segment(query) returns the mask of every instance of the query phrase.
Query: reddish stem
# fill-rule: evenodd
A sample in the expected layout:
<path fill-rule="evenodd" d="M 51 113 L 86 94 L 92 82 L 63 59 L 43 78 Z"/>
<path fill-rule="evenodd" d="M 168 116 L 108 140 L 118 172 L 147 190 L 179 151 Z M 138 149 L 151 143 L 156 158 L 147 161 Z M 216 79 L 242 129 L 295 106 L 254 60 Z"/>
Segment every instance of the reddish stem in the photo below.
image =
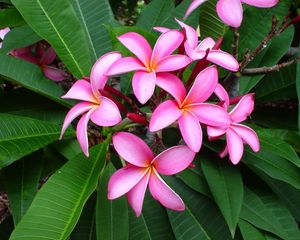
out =
<path fill-rule="evenodd" d="M 148 125 L 148 121 L 147 121 L 146 117 L 139 114 L 134 113 L 130 112 L 131 113 L 127 113 L 127 118 L 136 123 L 145 124 L 143 125 Z"/>
<path fill-rule="evenodd" d="M 122 93 L 116 89 L 108 85 L 105 85 L 104 90 L 117 96 L 121 98 L 127 102 L 128 104 L 132 104 L 132 100 L 128 97 L 126 96 Z"/>

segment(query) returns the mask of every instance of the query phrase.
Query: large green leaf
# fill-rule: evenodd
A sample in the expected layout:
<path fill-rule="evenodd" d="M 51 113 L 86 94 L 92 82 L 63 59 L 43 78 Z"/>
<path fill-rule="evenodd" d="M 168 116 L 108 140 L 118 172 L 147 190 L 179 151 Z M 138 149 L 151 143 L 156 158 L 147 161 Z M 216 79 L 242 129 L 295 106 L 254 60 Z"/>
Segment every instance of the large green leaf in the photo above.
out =
<path fill-rule="evenodd" d="M 174 9 L 174 1 L 172 0 L 167 0 L 163 1 L 159 0 L 154 0 L 144 8 L 140 15 L 138 20 L 136 24 L 136 26 L 142 28 L 147 31 L 151 31 L 153 27 L 158 26 L 162 23 L 168 19 Z"/>
<path fill-rule="evenodd" d="M 0 28 L 9 27 L 15 27 L 20 26 L 25 24 L 25 23 L 22 17 L 19 12 L 15 9 L 0 9 Z"/>
<path fill-rule="evenodd" d="M 97 239 L 99 240 L 103 239 L 108 240 L 128 239 L 128 211 L 126 198 L 124 197 L 114 200 L 108 200 L 107 195 L 108 189 L 108 183 L 110 176 L 115 172 L 115 168 L 110 161 L 102 174 L 98 192 L 96 211 L 96 227 Z"/>
<path fill-rule="evenodd" d="M 241 219 L 240 218 L 238 225 L 244 240 L 266 240 L 266 238 L 264 234 L 259 230 L 249 223 L 248 222 Z"/>
<path fill-rule="evenodd" d="M 299 82 L 300 76 L 300 63 L 298 60 L 297 67 L 296 82 L 296 86 L 298 98 L 298 127 L 300 133 L 300 80 Z"/>
<path fill-rule="evenodd" d="M 90 149 L 90 156 L 88 160 L 82 153 L 68 162 L 54 174 L 48 180 L 36 196 L 32 204 L 25 215 L 12 234 L 10 240 L 20 239 L 27 240 L 63 240 L 67 239 L 74 228 L 79 218 L 83 208 L 90 195 L 94 192 L 97 186 L 99 174 L 104 167 L 108 143 L 107 141 Z"/>
<path fill-rule="evenodd" d="M 129 215 L 129 240 L 141 240 L 139 239 L 148 240 L 152 240 L 147 224 L 143 215 L 142 213 L 138 219 L 133 211 L 134 210 L 129 209 L 128 213 Z"/>
<path fill-rule="evenodd" d="M 241 175 L 238 169 L 234 166 L 232 166 L 220 159 L 213 161 L 212 158 L 202 158 L 202 166 L 203 172 L 210 188 L 212 194 L 216 202 L 226 221 L 231 232 L 232 237 L 234 237 L 236 227 L 238 222 L 242 204 L 243 200 L 243 184 Z"/>
<path fill-rule="evenodd" d="M 30 118 L 7 114 L 0 114 L 0 169 L 23 157 L 57 140 L 59 136 L 61 129 L 59 125 Z M 67 135 L 73 134 L 73 131 L 68 131 Z"/>
<path fill-rule="evenodd" d="M 4 169 L 0 179 L 5 182 L 4 189 L 8 196 L 10 207 L 13 216 L 15 227 L 26 212 L 30 205 L 34 197 L 37 192 L 43 166 L 43 160 L 40 153 L 36 153 L 30 155 L 19 161 Z"/>
<path fill-rule="evenodd" d="M 107 30 L 104 25 L 105 24 L 109 23 L 114 21 L 114 17 L 111 9 L 108 0 L 70 0 L 75 10 L 83 28 L 84 29 L 91 53 L 92 61 L 95 62 L 98 57 L 107 52 L 111 50 L 111 42 L 109 34 Z"/>
<path fill-rule="evenodd" d="M 91 59 L 85 33 L 75 12 L 70 1 L 66 0 L 55 1 L 49 0 L 30 0 L 26 1 L 20 0 L 12 0 L 12 2 L 19 11 L 26 21 L 32 28 L 36 32 L 44 39 L 48 41 L 71 72 L 78 78 L 89 75 L 91 67 Z"/>
<path fill-rule="evenodd" d="M 63 94 L 63 90 L 56 84 L 52 81 L 46 78 L 42 72 L 39 67 L 29 62 L 11 56 L 7 56 L 6 52 L 0 51 L 0 74 L 6 77 L 8 81 L 14 82 L 28 89 L 44 96 L 62 104 L 67 106 L 71 105 L 69 101 L 66 101 L 60 98 Z"/>

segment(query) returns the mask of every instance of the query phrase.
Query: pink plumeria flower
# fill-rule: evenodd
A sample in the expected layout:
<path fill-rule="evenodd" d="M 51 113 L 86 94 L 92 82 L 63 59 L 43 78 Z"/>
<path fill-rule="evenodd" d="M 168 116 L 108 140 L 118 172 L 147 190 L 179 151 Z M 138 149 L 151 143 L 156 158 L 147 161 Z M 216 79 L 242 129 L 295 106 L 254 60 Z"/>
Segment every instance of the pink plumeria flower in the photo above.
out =
<path fill-rule="evenodd" d="M 112 52 L 102 56 L 95 64 L 91 70 L 90 83 L 85 80 L 78 80 L 62 98 L 81 100 L 82 102 L 76 104 L 68 113 L 65 118 L 62 129 L 60 139 L 62 137 L 69 124 L 80 115 L 82 115 L 77 125 L 76 133 L 78 141 L 85 155 L 89 157 L 88 144 L 87 128 L 89 120 L 99 126 L 113 126 L 117 124 L 121 121 L 121 116 L 117 105 L 110 99 L 101 95 L 100 90 L 103 90 L 108 78 L 106 73 L 110 66 L 117 60 L 121 58 L 121 54 L 117 52 Z"/>
<path fill-rule="evenodd" d="M 154 92 L 156 84 L 161 87 L 161 83 L 160 80 L 163 79 L 163 72 L 171 72 L 185 67 L 191 63 L 191 59 L 184 55 L 174 54 L 176 55 L 171 55 L 180 45 L 184 38 L 182 33 L 176 30 L 171 30 L 161 35 L 158 39 L 153 50 L 145 38 L 138 33 L 130 32 L 122 35 L 118 38 L 121 43 L 133 53 L 135 54 L 137 58 L 131 57 L 126 57 L 119 60 L 110 68 L 107 74 L 110 75 L 116 75 L 132 71 L 136 71 L 132 80 L 133 91 L 138 100 L 143 104 L 144 104 L 150 99 Z"/>
<path fill-rule="evenodd" d="M 160 104 L 154 111 L 151 117 L 149 128 L 152 132 L 160 130 L 170 125 L 178 120 L 179 128 L 185 142 L 194 152 L 198 152 L 200 150 L 202 143 L 202 129 L 200 123 L 201 123 L 213 126 L 223 126 L 224 121 L 230 123 L 230 119 L 226 111 L 221 107 L 216 105 L 204 103 L 212 94 L 214 91 L 218 82 L 218 74 L 216 66 L 212 66 L 205 69 L 196 77 L 195 81 L 188 94 L 186 94 L 186 91 L 183 85 L 178 82 L 176 87 L 174 87 L 168 91 L 174 97 L 176 101 L 172 100 L 168 100 Z"/>
<path fill-rule="evenodd" d="M 243 19 L 243 10 L 242 3 L 261 8 L 270 8 L 274 6 L 278 3 L 279 0 L 219 0 L 216 7 L 218 15 L 223 22 L 228 25 L 232 27 L 236 28 L 240 27 L 241 24 Z M 207 1 L 208 0 L 194 0 L 189 7 L 185 14 L 184 19 L 186 19 L 191 13 L 193 11 L 199 6 L 203 3 Z"/>
<path fill-rule="evenodd" d="M 248 94 L 241 98 L 241 99 L 235 107 L 230 111 L 229 115 L 231 119 L 231 124 L 226 123 L 223 127 L 219 127 L 207 126 L 207 132 L 210 140 L 218 139 L 225 135 L 226 137 L 227 144 L 223 151 L 220 154 L 221 157 L 226 157 L 229 153 L 229 158 L 233 164 L 237 164 L 241 159 L 243 154 L 244 148 L 243 144 L 245 143 L 249 145 L 254 152 L 258 152 L 260 149 L 260 145 L 258 137 L 254 130 L 253 130 L 247 126 L 240 124 L 241 122 L 246 120 L 247 118 L 252 112 L 254 108 L 254 94 Z M 229 98 L 225 92 L 224 93 L 220 86 L 218 93 L 225 102 L 224 107 L 227 110 L 229 106 Z"/>
<path fill-rule="evenodd" d="M 0 30 L 0 39 L 3 41 L 5 37 L 5 35 L 11 30 L 9 29 L 11 28 L 7 27 Z M 2 48 L 2 42 L 0 42 L 0 48 Z"/>
<path fill-rule="evenodd" d="M 126 194 L 129 203 L 135 212 L 137 217 L 141 214 L 145 192 L 148 186 L 153 197 L 165 207 L 177 211 L 183 211 L 185 206 L 182 200 L 164 181 L 159 174 L 170 175 L 176 174 L 189 166 L 192 162 L 196 154 L 186 146 L 174 146 L 164 151 L 155 157 L 152 151 L 142 139 L 130 133 L 120 132 L 113 135 L 113 143 L 114 147 L 120 156 L 129 163 L 127 166 L 115 172 L 110 179 L 108 185 L 108 198 L 112 200 Z"/>

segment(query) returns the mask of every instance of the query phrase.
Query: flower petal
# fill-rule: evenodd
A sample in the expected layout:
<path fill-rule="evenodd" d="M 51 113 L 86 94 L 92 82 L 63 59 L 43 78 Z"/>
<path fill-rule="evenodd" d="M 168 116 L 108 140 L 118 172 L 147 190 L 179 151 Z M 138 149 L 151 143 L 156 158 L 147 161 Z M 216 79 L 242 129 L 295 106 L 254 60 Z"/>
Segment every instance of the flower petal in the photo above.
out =
<path fill-rule="evenodd" d="M 185 20 L 195 9 L 203 3 L 207 1 L 208 0 L 193 0 L 191 4 L 189 6 L 183 18 Z"/>
<path fill-rule="evenodd" d="M 103 89 L 108 79 L 108 77 L 106 74 L 107 72 L 113 64 L 114 63 L 118 60 L 122 58 L 122 55 L 118 52 L 111 52 L 104 55 L 96 61 L 91 71 L 90 78 L 90 80 L 93 92 L 94 92 L 95 96 L 99 96 L 99 90 Z"/>
<path fill-rule="evenodd" d="M 56 54 L 55 50 L 51 47 L 49 47 L 42 55 L 40 60 L 40 64 L 44 65 L 48 65 L 52 63 L 55 59 L 56 58 Z"/>
<path fill-rule="evenodd" d="M 253 130 L 249 127 L 244 125 L 238 124 L 232 124 L 231 127 L 242 139 L 242 140 L 250 146 L 254 152 L 258 152 L 260 149 L 260 145 L 258 137 L 255 131 Z"/>
<path fill-rule="evenodd" d="M 62 137 L 65 131 L 72 121 L 80 115 L 88 111 L 94 107 L 96 106 L 88 102 L 81 102 L 77 104 L 70 109 L 65 118 L 64 121 L 60 136 L 60 139 L 62 139 Z"/>
<path fill-rule="evenodd" d="M 124 132 L 118 132 L 113 135 L 113 143 L 114 147 L 118 153 L 123 159 L 132 164 L 136 166 L 143 167 L 147 167 L 154 157 L 154 156 L 151 150 L 148 146 L 143 140 L 136 136 L 130 133 Z"/>
<path fill-rule="evenodd" d="M 156 64 L 158 62 L 162 59 L 170 55 L 179 47 L 182 42 L 184 38 L 183 34 L 180 31 L 176 30 L 170 30 L 160 35 L 154 47 L 152 56 L 151 61 L 152 65 Z"/>
<path fill-rule="evenodd" d="M 130 205 L 133 209 L 137 217 L 139 217 L 142 211 L 143 203 L 145 194 L 149 180 L 150 175 L 150 171 L 127 193 L 127 198 Z"/>
<path fill-rule="evenodd" d="M 235 28 L 237 28 L 241 25 L 243 17 L 243 10 L 241 2 L 241 0 L 219 0 L 216 7 L 218 15 L 222 21 L 226 24 Z"/>
<path fill-rule="evenodd" d="M 225 103 L 222 105 L 226 111 L 228 110 L 230 103 L 229 95 L 228 94 L 224 87 L 220 84 L 218 83 L 214 92 L 219 99 Z"/>
<path fill-rule="evenodd" d="M 215 140 L 219 138 L 225 134 L 227 129 L 228 128 L 216 127 L 207 126 L 207 134 L 210 141 L 213 140 Z"/>
<path fill-rule="evenodd" d="M 154 198 L 158 201 L 165 207 L 174 210 L 178 211 L 182 211 L 186 208 L 181 198 L 168 186 L 158 174 L 154 168 L 149 180 L 149 188 L 151 193 Z"/>
<path fill-rule="evenodd" d="M 118 40 L 127 48 L 138 57 L 139 60 L 146 66 L 148 66 L 150 62 L 152 54 L 152 49 L 150 45 L 146 39 L 141 35 L 137 33 L 133 32 L 128 32 L 118 37 Z"/>
<path fill-rule="evenodd" d="M 153 27 L 153 30 L 158 31 L 156 32 L 164 33 L 171 30 L 171 29 L 164 27 Z"/>
<path fill-rule="evenodd" d="M 149 131 L 154 132 L 160 130 L 170 125 L 176 121 L 181 115 L 182 114 L 182 110 L 178 108 L 178 106 L 176 102 L 171 100 L 167 100 L 159 105 L 154 111 L 151 117 L 149 127 Z"/>
<path fill-rule="evenodd" d="M 0 38 L 3 40 L 5 36 L 10 30 L 10 29 L 11 28 L 7 27 L 0 30 Z"/>
<path fill-rule="evenodd" d="M 247 119 L 247 118 L 252 112 L 254 108 L 254 94 L 246 94 L 233 109 L 230 113 L 230 115 L 234 122 L 238 123 L 243 121 Z"/>
<path fill-rule="evenodd" d="M 189 105 L 187 106 L 188 110 L 192 112 L 195 115 L 199 122 L 211 126 L 228 126 L 232 121 L 230 117 L 230 116 L 225 109 L 219 106 L 213 104 L 209 104 L 203 103 L 201 104 L 197 104 Z"/>
<path fill-rule="evenodd" d="M 153 165 L 154 165 L 156 170 L 161 174 L 168 175 L 172 175 L 180 172 L 187 168 L 192 162 L 193 161 L 196 153 L 186 146 L 174 146 L 164 151 L 152 160 Z"/>
<path fill-rule="evenodd" d="M 219 153 L 219 156 L 222 158 L 226 157 L 228 154 L 228 148 L 226 145 L 223 150 Z"/>
<path fill-rule="evenodd" d="M 175 19 L 184 30 L 185 31 L 186 39 L 186 40 L 191 48 L 195 50 L 198 44 L 198 35 L 195 29 L 188 25 L 182 22 L 177 19 Z"/>
<path fill-rule="evenodd" d="M 185 67 L 191 63 L 192 61 L 190 58 L 184 55 L 174 54 L 176 55 L 171 55 L 164 58 L 159 61 L 156 66 L 155 71 L 158 72 L 169 72 L 177 70 Z"/>
<path fill-rule="evenodd" d="M 89 157 L 89 150 L 88 141 L 87 128 L 90 117 L 94 110 L 95 109 L 91 109 L 81 117 L 77 125 L 76 132 L 77 139 L 82 150 L 84 154 L 88 157 Z"/>
<path fill-rule="evenodd" d="M 154 92 L 156 83 L 156 76 L 155 72 L 150 72 L 150 73 L 142 71 L 139 71 L 135 73 L 133 77 L 132 82 L 133 91 L 135 95 L 140 103 L 145 104 L 152 96 Z"/>
<path fill-rule="evenodd" d="M 67 78 L 67 74 L 62 70 L 51 66 L 44 66 L 46 65 L 42 66 L 42 70 L 45 76 L 50 79 L 56 82 L 59 82 L 65 80 Z"/>
<path fill-rule="evenodd" d="M 237 72 L 239 69 L 239 64 L 235 58 L 233 56 L 226 52 L 219 50 L 210 50 L 209 54 L 208 52 L 207 60 L 216 64 L 231 71 Z"/>
<path fill-rule="evenodd" d="M 270 8 L 276 5 L 279 1 L 280 0 L 242 0 L 242 2 L 247 4 L 250 5 L 257 7 L 266 8 Z"/>
<path fill-rule="evenodd" d="M 156 76 L 156 84 L 161 88 L 173 96 L 180 105 L 183 101 L 186 95 L 186 91 L 184 86 L 182 82 L 176 75 L 169 73 L 158 73 Z"/>
<path fill-rule="evenodd" d="M 227 145 L 230 159 L 233 164 L 237 164 L 241 159 L 244 151 L 243 142 L 241 138 L 233 129 L 229 128 L 228 127 L 226 134 Z"/>
<path fill-rule="evenodd" d="M 99 100 L 95 97 L 92 91 L 91 86 L 89 82 L 85 80 L 79 80 L 75 82 L 71 88 L 62 98 L 73 99 L 79 100 L 92 102 L 98 104 L 99 104 Z"/>
<path fill-rule="evenodd" d="M 116 171 L 111 177 L 108 184 L 108 199 L 112 200 L 117 198 L 125 194 L 130 191 L 133 187 L 137 185 L 142 178 L 144 177 L 147 172 L 147 168 L 142 168 L 130 165 L 127 165 L 127 166 L 123 168 Z"/>
<path fill-rule="evenodd" d="M 122 119 L 119 110 L 117 106 L 113 101 L 106 97 L 101 96 L 100 99 L 100 104 L 91 116 L 91 119 L 96 125 L 101 126 L 113 126 L 119 123 Z"/>
<path fill-rule="evenodd" d="M 196 49 L 191 48 L 189 44 L 186 41 L 184 44 L 186 54 L 193 60 L 197 60 L 202 59 L 206 56 L 206 52 L 204 51 L 198 51 L 197 53 Z"/>
<path fill-rule="evenodd" d="M 183 104 L 186 105 L 198 103 L 201 103 L 205 101 L 211 96 L 215 89 L 217 85 L 218 81 L 218 72 L 216 66 L 212 66 L 207 68 L 200 72 L 196 78 L 194 83 L 189 92 Z"/>
<path fill-rule="evenodd" d="M 199 52 L 202 51 L 206 52 L 207 49 L 212 49 L 214 46 L 216 42 L 210 37 L 206 37 L 208 38 L 203 39 L 198 46 L 196 50 Z"/>
<path fill-rule="evenodd" d="M 178 120 L 180 131 L 185 142 L 188 146 L 189 148 L 195 152 L 199 152 L 200 149 L 202 144 L 202 129 L 199 122 L 194 114 L 188 111 L 184 111 L 182 115 Z"/>
<path fill-rule="evenodd" d="M 122 58 L 113 63 L 111 67 L 109 69 L 106 74 L 107 76 L 118 75 L 129 72 L 138 70 L 142 70 L 146 71 L 147 70 L 143 64 L 136 58 L 130 57 L 124 57 L 126 58 Z"/>

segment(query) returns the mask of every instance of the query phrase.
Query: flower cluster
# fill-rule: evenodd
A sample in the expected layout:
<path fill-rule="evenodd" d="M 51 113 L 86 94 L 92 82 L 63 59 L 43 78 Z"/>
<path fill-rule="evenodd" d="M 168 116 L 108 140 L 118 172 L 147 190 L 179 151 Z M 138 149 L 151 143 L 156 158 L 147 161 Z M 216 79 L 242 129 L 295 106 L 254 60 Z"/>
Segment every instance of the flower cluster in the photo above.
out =
<path fill-rule="evenodd" d="M 119 124 L 122 119 L 121 114 L 125 107 L 108 92 L 119 92 L 107 84 L 109 77 L 130 72 L 134 72 L 132 83 L 133 92 L 140 104 L 146 104 L 152 102 L 153 111 L 149 119 L 137 119 L 146 117 L 140 115 L 141 110 L 127 115 L 129 119 L 136 119 L 136 122 L 145 124 L 149 131 L 154 133 L 171 125 L 178 126 L 185 144 L 169 148 L 156 156 L 143 140 L 131 133 L 123 132 L 117 132 L 113 135 L 112 142 L 116 151 L 127 164 L 112 175 L 108 187 L 108 199 L 114 199 L 126 194 L 129 202 L 138 217 L 141 213 L 145 192 L 148 185 L 152 196 L 164 206 L 171 209 L 180 211 L 184 209 L 184 205 L 181 199 L 164 181 L 159 174 L 168 175 L 173 175 L 187 168 L 192 162 L 196 154 L 201 149 L 203 132 L 206 128 L 209 140 L 215 140 L 225 137 L 227 143 L 225 149 L 219 154 L 222 158 L 228 154 L 232 164 L 237 164 L 242 158 L 244 143 L 248 144 L 255 152 L 259 151 L 259 141 L 255 132 L 247 126 L 240 124 L 252 113 L 254 106 L 254 95 L 250 94 L 231 100 L 226 91 L 218 81 L 218 70 L 215 64 L 235 72 L 239 70 L 239 64 L 234 57 L 220 49 L 220 43 L 208 37 L 199 43 L 196 30 L 182 22 L 177 20 L 182 30 L 175 30 L 159 27 L 154 28 L 161 33 L 153 48 L 143 36 L 134 32 L 126 33 L 118 37 L 119 41 L 136 56 L 123 56 L 118 52 L 110 52 L 101 57 L 92 68 L 90 77 L 77 81 L 63 97 L 66 98 L 80 100 L 68 113 L 65 119 L 62 130 L 61 137 L 70 123 L 78 116 L 82 115 L 77 125 L 77 138 L 84 153 L 88 156 L 88 137 L 87 132 L 89 119 L 98 126 L 108 127 Z M 196 61 L 194 69 L 189 79 L 185 84 L 182 80 L 182 73 Z M 218 100 L 214 102 L 207 102 L 214 93 Z M 157 96 L 156 86 L 160 87 L 160 95 Z"/>

